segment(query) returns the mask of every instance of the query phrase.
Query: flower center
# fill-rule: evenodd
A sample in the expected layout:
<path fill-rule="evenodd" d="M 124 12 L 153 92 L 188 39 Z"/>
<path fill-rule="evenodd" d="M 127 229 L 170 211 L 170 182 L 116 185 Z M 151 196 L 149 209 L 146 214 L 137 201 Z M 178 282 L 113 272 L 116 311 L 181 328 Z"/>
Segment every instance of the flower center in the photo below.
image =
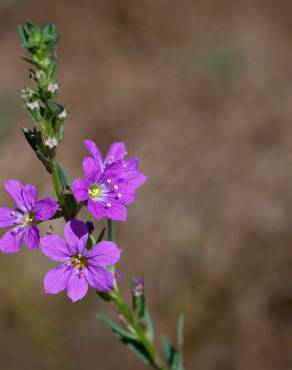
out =
<path fill-rule="evenodd" d="M 31 212 L 29 213 L 24 214 L 25 222 L 26 225 L 30 225 L 34 223 L 35 219 L 35 217 L 34 213 Z"/>
<path fill-rule="evenodd" d="M 89 197 L 95 200 L 99 197 L 101 190 L 100 186 L 99 186 L 95 184 L 91 186 L 90 187 L 88 191 L 88 193 Z"/>
<path fill-rule="evenodd" d="M 84 256 L 80 254 L 77 254 L 71 257 L 71 264 L 80 270 L 84 269 L 86 267 L 87 263 L 87 258 Z"/>

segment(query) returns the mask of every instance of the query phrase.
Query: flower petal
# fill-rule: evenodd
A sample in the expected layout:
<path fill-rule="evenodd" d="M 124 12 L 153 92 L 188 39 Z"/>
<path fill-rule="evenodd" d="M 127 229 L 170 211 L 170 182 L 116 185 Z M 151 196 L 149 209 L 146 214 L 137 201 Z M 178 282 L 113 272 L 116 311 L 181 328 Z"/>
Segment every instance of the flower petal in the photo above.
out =
<path fill-rule="evenodd" d="M 79 201 L 83 201 L 88 199 L 88 190 L 89 186 L 88 181 L 87 181 L 83 179 L 76 179 L 73 183 L 71 187 L 72 192 L 73 192 L 75 198 Z"/>
<path fill-rule="evenodd" d="M 99 149 L 95 143 L 94 142 L 94 141 L 87 139 L 85 139 L 84 142 L 83 142 L 86 149 L 91 156 L 101 164 L 102 162 L 102 156 Z"/>
<path fill-rule="evenodd" d="M 73 220 L 68 222 L 65 226 L 64 231 L 65 238 L 70 249 L 73 254 L 76 253 L 82 253 L 86 245 L 87 240 L 88 236 L 88 230 L 86 224 L 80 221 L 76 220 Z"/>
<path fill-rule="evenodd" d="M 22 195 L 22 191 L 24 187 L 18 180 L 12 179 L 11 180 L 7 180 L 4 185 L 4 189 L 13 200 L 16 203 L 17 207 L 24 211 L 26 211 L 26 209 Z"/>
<path fill-rule="evenodd" d="M 69 277 L 70 277 L 71 271 L 67 266 L 63 265 L 61 265 L 47 272 L 44 278 L 44 283 L 45 293 L 48 294 L 56 294 L 62 291 L 66 288 Z"/>
<path fill-rule="evenodd" d="M 38 228 L 34 225 L 33 226 L 25 228 L 24 239 L 26 246 L 30 249 L 37 249 L 39 244 L 40 238 L 40 236 Z"/>
<path fill-rule="evenodd" d="M 107 209 L 106 208 L 102 203 L 98 202 L 94 202 L 94 201 L 90 199 L 88 202 L 88 209 L 91 214 L 98 220 L 105 216 L 106 214 Z"/>
<path fill-rule="evenodd" d="M 114 143 L 111 145 L 107 154 L 104 161 L 106 164 L 110 164 L 117 161 L 122 160 L 123 160 L 126 154 L 126 148 L 124 143 L 120 142 L 121 143 Z"/>
<path fill-rule="evenodd" d="M 51 198 L 47 197 L 37 202 L 34 208 L 35 215 L 35 219 L 38 220 L 48 220 L 52 218 L 56 212 L 58 208 L 58 203 Z"/>
<path fill-rule="evenodd" d="M 138 171 L 139 165 L 139 159 L 137 158 L 130 158 L 130 159 L 123 161 L 123 168 L 127 171 Z"/>
<path fill-rule="evenodd" d="M 147 178 L 148 177 L 143 174 L 136 171 L 129 171 L 131 172 L 126 172 L 122 173 L 120 177 L 119 176 L 119 181 L 123 183 L 136 189 L 137 188 L 143 185 L 147 179 Z"/>
<path fill-rule="evenodd" d="M 91 286 L 99 291 L 109 291 L 113 289 L 114 281 L 112 273 L 108 270 L 102 267 L 96 267 L 92 268 L 87 268 L 85 274 L 86 278 Z"/>
<path fill-rule="evenodd" d="M 84 275 L 82 275 L 78 273 L 72 273 L 67 283 L 67 294 L 70 299 L 74 302 L 75 302 L 83 298 L 86 294 L 88 290 L 88 283 Z"/>
<path fill-rule="evenodd" d="M 69 249 L 68 248 L 66 241 L 57 235 L 55 234 L 50 234 L 41 238 L 40 243 L 42 252 L 48 257 L 53 260 L 57 261 L 66 262 L 70 258 L 71 254 Z"/>
<path fill-rule="evenodd" d="M 98 180 L 102 172 L 101 166 L 100 165 L 97 161 L 92 158 L 86 157 L 88 158 L 84 158 L 83 163 L 83 170 L 85 177 L 91 181 L 92 182 L 94 182 Z"/>
<path fill-rule="evenodd" d="M 125 206 L 119 202 L 117 201 L 113 201 L 111 198 L 110 202 L 112 207 L 106 208 L 106 216 L 111 219 L 113 220 L 120 221 L 126 221 L 127 217 L 127 210 Z"/>
<path fill-rule="evenodd" d="M 37 200 L 37 190 L 33 185 L 29 184 L 24 186 L 22 192 L 22 196 L 26 209 L 30 211 L 33 210 Z"/>
<path fill-rule="evenodd" d="M 110 241 L 105 241 L 98 243 L 94 246 L 87 252 L 86 256 L 88 259 L 88 264 L 91 266 L 102 266 L 102 267 L 114 265 L 120 259 L 121 249 L 118 248 L 116 244 Z"/>
<path fill-rule="evenodd" d="M 136 194 L 134 188 L 126 185 L 122 183 L 119 184 L 114 196 L 116 201 L 117 201 L 123 204 L 130 204 L 135 201 Z"/>
<path fill-rule="evenodd" d="M 5 227 L 14 225 L 19 217 L 22 217 L 22 214 L 18 212 L 13 209 L 9 208 L 0 208 L 0 227 Z"/>
<path fill-rule="evenodd" d="M 3 253 L 15 253 L 19 251 L 21 244 L 22 238 L 24 233 L 24 229 L 19 227 L 17 227 L 4 233 L 0 240 L 0 251 Z"/>

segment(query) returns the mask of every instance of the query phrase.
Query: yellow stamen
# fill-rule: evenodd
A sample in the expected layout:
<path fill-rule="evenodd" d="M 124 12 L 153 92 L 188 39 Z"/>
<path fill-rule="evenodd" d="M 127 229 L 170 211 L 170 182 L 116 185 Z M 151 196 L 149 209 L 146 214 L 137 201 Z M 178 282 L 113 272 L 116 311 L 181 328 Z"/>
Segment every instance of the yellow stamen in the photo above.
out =
<path fill-rule="evenodd" d="M 95 200 L 99 197 L 101 190 L 101 188 L 97 185 L 95 184 L 93 185 L 89 188 L 88 193 L 89 197 Z"/>
<path fill-rule="evenodd" d="M 77 254 L 71 257 L 71 262 L 74 266 L 80 270 L 84 269 L 86 267 L 87 263 L 87 259 L 86 257 L 79 254 Z"/>
<path fill-rule="evenodd" d="M 35 219 L 34 218 L 34 213 L 30 212 L 32 213 L 27 213 L 24 215 L 25 219 L 25 224 L 31 224 L 33 223 Z"/>

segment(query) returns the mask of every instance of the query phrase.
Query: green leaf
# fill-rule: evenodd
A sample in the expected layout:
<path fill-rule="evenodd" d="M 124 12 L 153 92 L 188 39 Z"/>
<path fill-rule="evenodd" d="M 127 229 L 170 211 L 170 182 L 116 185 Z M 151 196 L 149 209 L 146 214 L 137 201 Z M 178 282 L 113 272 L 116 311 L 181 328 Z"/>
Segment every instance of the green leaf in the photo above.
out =
<path fill-rule="evenodd" d="M 42 125 L 38 120 L 37 117 L 35 117 L 34 113 L 27 109 L 27 113 L 28 113 L 36 128 L 40 131 L 44 131 L 44 127 Z"/>
<path fill-rule="evenodd" d="M 98 243 L 102 241 L 106 230 L 106 227 L 104 227 L 100 233 L 98 237 L 97 242 Z"/>
<path fill-rule="evenodd" d="M 25 25 L 30 33 L 32 33 L 40 31 L 39 27 L 34 24 L 34 23 L 30 21 L 26 21 L 25 24 Z"/>
<path fill-rule="evenodd" d="M 178 350 L 181 354 L 182 357 L 183 351 L 183 343 L 184 337 L 183 339 L 184 333 L 184 324 L 185 318 L 184 320 L 184 315 L 180 315 L 178 321 L 177 329 L 178 343 Z"/>
<path fill-rule="evenodd" d="M 64 126 L 62 125 L 56 133 L 55 135 L 58 142 L 59 144 L 62 140 L 64 135 Z"/>
<path fill-rule="evenodd" d="M 39 67 L 39 62 L 33 60 L 33 59 L 23 56 L 21 56 L 22 59 L 31 64 L 35 65 Z M 30 47 L 26 47 L 24 44 L 24 47 L 28 48 Z"/>
<path fill-rule="evenodd" d="M 46 168 L 49 173 L 51 173 L 52 169 L 52 164 L 50 158 L 49 158 L 45 155 L 39 150 L 38 150 L 35 152 L 37 156 L 42 162 Z"/>
<path fill-rule="evenodd" d="M 57 102 L 52 99 L 48 99 L 46 102 L 49 109 L 53 117 L 61 113 L 63 110 L 64 109 L 62 105 L 58 104 Z"/>
<path fill-rule="evenodd" d="M 97 317 L 99 319 L 106 323 L 112 330 L 117 337 L 122 340 L 136 340 L 136 336 L 122 328 L 113 321 L 104 315 L 100 314 L 98 314 Z"/>
<path fill-rule="evenodd" d="M 147 328 L 147 333 L 149 337 L 153 340 L 154 338 L 154 331 L 153 324 L 151 318 L 150 313 L 147 307 L 145 307 L 144 312 L 144 316 Z"/>
<path fill-rule="evenodd" d="M 19 36 L 23 44 L 27 43 L 28 41 L 28 35 L 24 26 L 19 24 L 18 29 Z"/>
<path fill-rule="evenodd" d="M 161 335 L 161 343 L 164 354 L 168 364 L 170 366 L 172 365 L 175 353 L 175 349 L 173 347 L 170 343 L 167 337 L 163 335 L 162 337 Z"/>
<path fill-rule="evenodd" d="M 70 182 L 69 178 L 67 174 L 60 163 L 58 161 L 57 163 L 57 169 L 58 175 L 60 179 L 63 189 L 67 189 L 70 188 Z"/>
<path fill-rule="evenodd" d="M 140 358 L 145 365 L 151 365 L 153 364 L 153 360 L 152 359 L 149 355 L 148 353 L 143 346 L 139 342 L 135 341 L 131 341 L 127 343 L 127 345 L 132 351 L 135 354 Z"/>

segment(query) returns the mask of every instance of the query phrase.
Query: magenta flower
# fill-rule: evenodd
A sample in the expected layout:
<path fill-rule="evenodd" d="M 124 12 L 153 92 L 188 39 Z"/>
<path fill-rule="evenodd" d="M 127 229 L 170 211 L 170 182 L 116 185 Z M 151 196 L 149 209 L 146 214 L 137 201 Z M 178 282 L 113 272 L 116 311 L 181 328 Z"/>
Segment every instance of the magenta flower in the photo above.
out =
<path fill-rule="evenodd" d="M 36 188 L 32 184 L 24 185 L 16 180 L 9 180 L 5 182 L 4 189 L 17 205 L 17 209 L 5 208 L 0 208 L 0 228 L 13 226 L 13 228 L 5 233 L 0 239 L 0 251 L 4 253 L 14 253 L 19 251 L 23 239 L 28 248 L 35 249 L 38 247 L 40 238 L 38 229 L 36 225 L 41 221 L 49 220 L 53 217 L 58 208 L 58 204 L 52 199 L 48 197 L 38 201 Z"/>
<path fill-rule="evenodd" d="M 108 153 L 103 161 L 98 148 L 94 142 L 90 140 L 85 140 L 84 145 L 92 157 L 83 159 L 83 171 L 86 178 L 75 180 L 71 188 L 75 197 L 78 201 L 87 201 L 88 209 L 95 218 L 99 219 L 105 216 L 113 220 L 125 221 L 127 217 L 127 210 L 125 205 L 132 203 L 135 199 L 135 190 L 145 182 L 146 176 L 138 171 L 139 160 L 134 158 L 128 160 L 124 160 L 126 153 L 125 147 L 123 143 L 118 143 L 112 144 Z"/>
<path fill-rule="evenodd" d="M 74 302 L 81 299 L 86 295 L 88 288 L 88 284 L 97 290 L 103 292 L 110 291 L 113 287 L 114 283 L 113 274 L 104 267 L 113 265 L 119 260 L 121 251 L 114 242 L 105 241 L 98 243 L 89 250 L 86 249 L 88 237 L 88 229 L 84 223 L 73 219 L 66 224 L 64 230 L 65 240 L 54 234 L 47 235 L 41 239 L 41 247 L 44 254 L 53 260 L 62 262 L 63 264 L 51 270 L 45 275 L 44 281 L 45 293 L 56 294 L 66 289 L 68 297 Z"/>

